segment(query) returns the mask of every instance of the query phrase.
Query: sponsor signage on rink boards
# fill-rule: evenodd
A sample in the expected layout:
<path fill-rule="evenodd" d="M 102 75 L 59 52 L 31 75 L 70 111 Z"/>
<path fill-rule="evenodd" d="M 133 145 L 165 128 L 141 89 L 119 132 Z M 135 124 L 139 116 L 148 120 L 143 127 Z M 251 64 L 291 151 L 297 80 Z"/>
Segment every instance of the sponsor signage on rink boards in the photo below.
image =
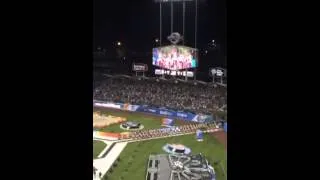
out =
<path fill-rule="evenodd" d="M 132 66 L 133 71 L 135 71 L 144 72 L 148 70 L 148 66 L 146 64 L 138 63 L 133 63 L 133 68 Z"/>

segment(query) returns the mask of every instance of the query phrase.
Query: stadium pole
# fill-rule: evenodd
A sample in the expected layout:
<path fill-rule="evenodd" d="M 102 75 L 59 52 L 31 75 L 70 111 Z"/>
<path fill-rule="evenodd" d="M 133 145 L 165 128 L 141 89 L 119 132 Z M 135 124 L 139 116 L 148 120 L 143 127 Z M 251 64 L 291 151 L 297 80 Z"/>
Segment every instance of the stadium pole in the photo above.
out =
<path fill-rule="evenodd" d="M 197 0 L 195 0 L 195 50 L 197 47 L 197 26 L 198 12 L 198 4 Z"/>
<path fill-rule="evenodd" d="M 171 33 L 173 33 L 173 1 L 171 1 Z"/>
<path fill-rule="evenodd" d="M 199 1 L 195 0 L 195 48 L 197 52 L 197 26 L 198 12 L 198 2 Z M 194 80 L 196 80 L 196 74 L 195 76 L 196 72 L 196 68 L 195 67 L 194 74 Z M 199 60 L 197 56 L 198 62 L 198 67 L 199 65 Z"/>
<path fill-rule="evenodd" d="M 183 1 L 183 45 L 185 45 L 185 1 Z"/>
<path fill-rule="evenodd" d="M 183 1 L 183 45 L 185 45 L 185 1 Z M 187 72 L 187 68 L 185 71 L 185 81 L 189 80 L 188 79 Z"/>
<path fill-rule="evenodd" d="M 160 0 L 160 46 L 162 46 L 162 4 Z M 165 78 L 164 72 L 162 75 L 162 78 Z"/>
<path fill-rule="evenodd" d="M 160 1 L 160 47 L 162 44 L 162 4 Z"/>
<path fill-rule="evenodd" d="M 171 35 L 173 32 L 173 1 L 171 1 Z M 170 69 L 170 75 L 171 73 L 172 69 L 171 71 Z M 173 78 L 176 79 L 176 76 Z"/>

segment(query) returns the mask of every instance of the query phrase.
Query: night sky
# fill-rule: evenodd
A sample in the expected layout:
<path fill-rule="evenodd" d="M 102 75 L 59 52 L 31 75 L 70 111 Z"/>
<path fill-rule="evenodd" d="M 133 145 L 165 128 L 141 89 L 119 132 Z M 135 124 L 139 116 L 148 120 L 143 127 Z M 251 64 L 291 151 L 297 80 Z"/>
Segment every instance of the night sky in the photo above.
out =
<path fill-rule="evenodd" d="M 101 46 L 107 49 L 112 47 L 119 39 L 126 47 L 132 51 L 143 52 L 151 52 L 151 50 L 154 46 L 154 40 L 159 37 L 159 31 L 160 27 L 159 22 L 159 4 L 154 2 L 153 0 L 117 0 L 113 1 L 101 0 L 94 0 L 93 43 L 93 47 Z M 220 55 L 218 57 L 225 56 L 226 36 L 226 6 L 224 0 L 198 0 L 198 41 L 197 46 L 200 50 L 200 52 L 206 50 L 209 43 L 213 38 L 220 46 L 219 52 L 213 52 Z M 194 47 L 195 15 L 195 2 L 186 2 L 186 34 L 184 35 L 186 44 L 188 46 Z M 168 42 L 166 38 L 170 33 L 170 3 L 162 5 L 163 28 L 162 41 L 164 42 Z M 174 31 L 178 32 L 182 34 L 182 3 L 174 3 Z M 217 58 L 217 62 L 224 58 Z M 219 64 L 223 62 L 218 62 Z"/>

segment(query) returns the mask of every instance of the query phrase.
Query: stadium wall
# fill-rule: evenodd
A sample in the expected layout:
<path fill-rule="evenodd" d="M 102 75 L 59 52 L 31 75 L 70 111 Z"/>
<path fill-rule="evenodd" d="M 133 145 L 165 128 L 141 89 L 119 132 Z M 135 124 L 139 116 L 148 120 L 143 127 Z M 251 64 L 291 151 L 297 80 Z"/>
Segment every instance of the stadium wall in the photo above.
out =
<path fill-rule="evenodd" d="M 174 119 L 181 119 L 187 121 L 197 122 L 202 123 L 210 122 L 214 121 L 214 117 L 209 115 L 195 114 L 190 112 L 180 111 L 175 111 L 170 109 L 164 108 L 157 108 L 146 105 L 135 105 L 120 103 L 113 103 L 94 100 L 93 103 L 95 107 L 103 107 L 110 108 L 127 111 L 136 112 L 141 112 L 156 115 L 165 116 Z"/>

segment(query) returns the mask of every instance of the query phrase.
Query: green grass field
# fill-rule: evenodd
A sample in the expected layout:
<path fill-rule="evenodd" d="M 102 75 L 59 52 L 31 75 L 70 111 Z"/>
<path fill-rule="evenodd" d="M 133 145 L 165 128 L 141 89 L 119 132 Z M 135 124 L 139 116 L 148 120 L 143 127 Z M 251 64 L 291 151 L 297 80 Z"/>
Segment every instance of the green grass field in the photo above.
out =
<path fill-rule="evenodd" d="M 128 118 L 127 119 L 127 121 L 135 121 L 139 122 L 144 125 L 144 129 L 153 129 L 160 128 L 161 126 L 161 117 L 157 117 L 145 116 L 141 114 L 137 114 L 125 112 L 120 112 L 104 110 L 99 109 L 100 112 L 104 114 L 109 115 Z M 104 128 L 95 128 L 95 130 L 107 132 L 124 132 L 128 130 L 124 130 L 119 127 L 120 124 L 113 124 L 109 126 Z"/>
<path fill-rule="evenodd" d="M 163 145 L 167 143 L 179 143 L 183 144 L 187 146 L 192 149 L 192 154 L 202 153 L 208 160 L 212 166 L 214 161 L 220 161 L 226 174 L 227 168 L 226 151 L 223 145 L 218 142 L 212 135 L 205 135 L 204 142 L 199 142 L 195 140 L 195 135 L 188 135 L 182 136 L 154 140 L 131 143 L 130 142 L 120 155 L 120 160 L 115 167 L 104 176 L 104 179 L 113 180 L 145 180 L 146 172 L 146 165 L 148 158 L 151 153 L 165 153 L 162 149 Z M 94 112 L 98 110 L 102 113 L 115 116 L 126 117 L 128 121 L 137 121 L 143 124 L 146 129 L 153 129 L 161 127 L 161 121 L 162 117 L 146 115 L 139 113 L 126 112 L 103 109 L 98 108 L 94 108 Z M 97 129 L 98 130 L 108 132 L 123 132 L 118 123 L 105 128 Z M 217 176 L 217 180 L 226 180 L 226 177 L 219 166 L 214 166 Z M 175 124 L 183 124 L 183 122 L 179 121 Z M 98 152 L 96 152 L 98 156 L 103 148 Z"/>
<path fill-rule="evenodd" d="M 214 161 L 220 160 L 223 167 L 225 171 L 227 170 L 226 165 L 226 153 L 224 148 L 214 137 L 210 135 L 206 135 L 203 142 L 199 142 L 195 140 L 195 135 L 185 135 L 187 136 L 173 137 L 169 138 L 138 142 L 133 143 L 129 143 L 120 156 L 120 160 L 117 166 L 113 168 L 112 172 L 108 172 L 104 178 L 110 180 L 119 180 L 117 179 L 130 180 L 132 179 L 137 180 L 144 180 L 146 173 L 146 166 L 149 155 L 150 154 L 166 153 L 162 149 L 163 145 L 167 143 L 180 143 L 185 145 L 191 148 L 193 154 L 202 153 L 208 160 L 212 165 Z M 217 180 L 225 180 L 226 178 L 223 174 L 220 167 L 215 167 L 216 172 L 217 176 Z"/>
<path fill-rule="evenodd" d="M 98 156 L 107 145 L 108 144 L 103 143 L 105 142 L 99 141 L 94 140 L 93 143 L 93 157 L 94 159 L 98 157 Z"/>

